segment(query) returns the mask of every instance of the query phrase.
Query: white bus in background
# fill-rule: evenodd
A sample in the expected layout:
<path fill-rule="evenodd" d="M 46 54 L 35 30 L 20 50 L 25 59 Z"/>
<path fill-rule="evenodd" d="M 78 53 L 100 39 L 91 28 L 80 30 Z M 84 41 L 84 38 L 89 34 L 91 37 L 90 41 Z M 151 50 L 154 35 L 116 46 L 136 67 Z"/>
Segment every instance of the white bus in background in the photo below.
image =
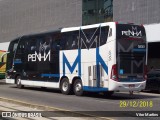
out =
<path fill-rule="evenodd" d="M 148 49 L 147 64 L 148 72 L 147 77 L 146 88 L 144 89 L 148 90 L 152 90 L 160 92 L 160 53 L 159 55 L 160 47 L 160 23 L 155 23 L 157 24 L 151 24 L 143 26 L 145 27 L 147 40 L 148 45 Z"/>
<path fill-rule="evenodd" d="M 107 22 L 109 23 L 104 23 L 85 26 L 66 28 L 60 30 L 37 34 L 33 35 L 29 35 L 23 36 L 11 41 L 8 51 L 9 53 L 7 59 L 7 67 L 6 82 L 16 84 L 20 88 L 26 85 L 36 86 L 43 87 L 56 88 L 60 89 L 63 94 L 69 94 L 73 91 L 75 95 L 82 95 L 84 91 L 97 92 L 102 92 L 107 95 L 112 95 L 116 91 L 139 91 L 145 88 L 146 80 L 146 36 L 144 27 L 142 25 L 124 24 L 113 22 Z"/>
<path fill-rule="evenodd" d="M 147 65 L 149 71 L 152 67 L 155 69 L 160 69 L 160 54 L 156 54 L 159 53 L 156 51 L 160 51 L 160 33 L 159 35 L 160 31 L 159 33 L 160 27 L 160 23 L 156 24 L 152 24 L 146 25 L 144 26 L 146 31 L 146 34 L 148 46 L 148 50 Z"/>
<path fill-rule="evenodd" d="M 2 42 L 4 43 L 0 43 L 0 79 L 4 79 L 5 78 L 6 66 L 6 56 L 7 52 L 6 51 L 8 50 L 9 42 Z"/>
<path fill-rule="evenodd" d="M 0 45 L 0 50 L 7 51 L 9 46 L 10 42 L 1 42 Z"/>

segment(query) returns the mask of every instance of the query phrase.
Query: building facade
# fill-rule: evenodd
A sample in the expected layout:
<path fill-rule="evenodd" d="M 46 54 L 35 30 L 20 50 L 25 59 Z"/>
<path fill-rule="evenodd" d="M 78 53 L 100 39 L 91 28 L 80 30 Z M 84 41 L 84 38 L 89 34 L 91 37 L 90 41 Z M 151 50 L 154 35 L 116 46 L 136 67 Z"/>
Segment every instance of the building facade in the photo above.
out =
<path fill-rule="evenodd" d="M 127 22 L 131 22 L 139 24 L 147 24 L 160 23 L 160 0 L 113 0 L 113 20 L 116 21 Z"/>
<path fill-rule="evenodd" d="M 76 26 L 105 22 L 112 21 L 125 22 L 129 22 L 139 24 L 145 24 L 160 23 L 160 0 L 0 0 L 0 42 L 8 42 L 20 36 L 28 34 L 36 33 L 53 30 L 65 27 Z"/>
<path fill-rule="evenodd" d="M 35 33 L 47 31 L 58 29 L 63 27 L 76 26 L 82 25 L 82 1 L 80 0 L 0 0 L 0 42 L 8 42 L 11 40 L 15 39 L 16 37 L 23 36 L 23 35 Z"/>

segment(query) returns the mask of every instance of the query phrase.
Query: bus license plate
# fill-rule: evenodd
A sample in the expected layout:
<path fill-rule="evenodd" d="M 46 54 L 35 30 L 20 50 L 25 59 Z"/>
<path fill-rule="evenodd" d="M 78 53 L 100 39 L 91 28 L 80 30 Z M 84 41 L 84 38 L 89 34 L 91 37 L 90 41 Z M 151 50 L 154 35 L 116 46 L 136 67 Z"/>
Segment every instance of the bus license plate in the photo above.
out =
<path fill-rule="evenodd" d="M 131 88 L 135 87 L 135 84 L 129 84 L 129 88 Z"/>

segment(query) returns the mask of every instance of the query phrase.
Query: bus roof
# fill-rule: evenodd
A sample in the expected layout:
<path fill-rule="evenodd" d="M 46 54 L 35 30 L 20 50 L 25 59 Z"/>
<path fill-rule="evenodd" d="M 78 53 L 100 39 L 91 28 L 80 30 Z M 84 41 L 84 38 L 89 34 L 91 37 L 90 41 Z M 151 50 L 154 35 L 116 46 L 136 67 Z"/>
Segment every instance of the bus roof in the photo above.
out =
<path fill-rule="evenodd" d="M 84 30 L 82 29 L 96 28 L 101 26 L 101 27 L 110 25 L 111 26 L 115 25 L 116 24 L 125 24 L 123 25 L 128 24 L 129 24 L 131 23 L 127 23 L 115 22 L 104 22 L 106 23 L 101 23 L 89 25 L 74 27 L 60 28 L 57 30 L 45 31 L 38 33 L 34 33 L 26 35 L 23 35 L 12 40 L 13 41 L 18 39 L 22 39 L 20 38 L 25 37 L 36 36 L 40 35 L 54 33 L 59 32 L 59 33 L 72 31 L 81 30 L 81 29 Z M 132 25 L 136 25 L 134 24 L 132 24 Z"/>
<path fill-rule="evenodd" d="M 47 31 L 39 33 L 34 33 L 26 35 L 23 35 L 12 40 L 13 41 L 18 40 L 16 39 L 21 39 L 23 37 L 28 37 L 41 35 L 46 34 L 54 33 L 59 32 L 60 34 L 61 30 L 60 28 L 59 30 L 55 30 Z"/>
<path fill-rule="evenodd" d="M 126 25 L 124 24 L 128 25 L 126 24 L 130 25 L 128 24 L 132 25 L 136 25 L 138 24 L 129 23 L 115 22 L 107 22 L 103 23 L 95 24 L 83 26 L 74 27 L 70 27 L 61 29 L 61 32 L 65 32 L 74 31 L 78 30 L 83 29 L 96 28 L 102 26 L 106 26 L 110 25 L 111 26 L 117 24 L 122 24 Z M 141 24 L 140 26 L 142 26 Z"/>
<path fill-rule="evenodd" d="M 102 23 L 89 25 L 84 26 L 74 27 L 72 27 L 64 28 L 60 31 L 63 32 L 75 31 L 78 30 L 83 29 L 96 28 L 102 26 L 112 25 L 111 24 L 113 25 L 113 23 L 115 24 L 115 22 L 107 22 L 106 23 Z"/>

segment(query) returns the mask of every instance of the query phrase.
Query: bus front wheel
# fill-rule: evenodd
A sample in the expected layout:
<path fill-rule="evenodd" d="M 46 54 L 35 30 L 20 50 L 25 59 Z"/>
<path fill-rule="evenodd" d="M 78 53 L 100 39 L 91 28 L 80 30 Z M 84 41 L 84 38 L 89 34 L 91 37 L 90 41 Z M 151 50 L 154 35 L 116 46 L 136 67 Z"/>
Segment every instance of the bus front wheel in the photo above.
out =
<path fill-rule="evenodd" d="M 25 86 L 21 84 L 21 77 L 19 76 L 16 77 L 16 82 L 17 88 L 21 88 L 20 89 L 24 87 Z"/>
<path fill-rule="evenodd" d="M 70 84 L 68 79 L 66 78 L 64 78 L 61 80 L 60 89 L 62 93 L 62 94 L 66 94 L 67 95 L 71 93 L 71 84 Z"/>
<path fill-rule="evenodd" d="M 83 94 L 83 88 L 81 80 L 77 79 L 74 83 L 73 90 L 74 90 L 74 94 L 78 96 L 82 96 Z"/>

